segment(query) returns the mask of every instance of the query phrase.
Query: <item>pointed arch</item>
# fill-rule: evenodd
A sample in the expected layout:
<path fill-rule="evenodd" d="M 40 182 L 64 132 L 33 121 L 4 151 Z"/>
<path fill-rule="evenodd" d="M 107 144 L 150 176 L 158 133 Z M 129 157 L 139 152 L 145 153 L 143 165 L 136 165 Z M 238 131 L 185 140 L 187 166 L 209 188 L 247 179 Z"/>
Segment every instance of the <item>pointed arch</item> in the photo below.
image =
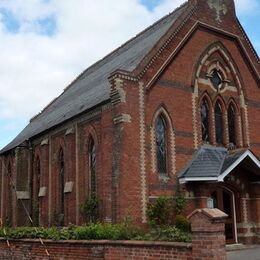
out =
<path fill-rule="evenodd" d="M 211 122 L 212 106 L 212 102 L 210 97 L 206 91 L 201 97 L 199 102 L 200 114 L 200 118 L 201 134 L 201 138 L 202 142 L 207 142 L 208 144 L 211 140 L 211 135 L 210 131 L 211 127 Z"/>
<path fill-rule="evenodd" d="M 225 131 L 225 118 L 226 110 L 225 103 L 221 97 L 219 96 L 217 96 L 216 100 L 215 98 L 214 106 L 215 124 L 215 131 L 216 143 L 222 145 L 224 144 L 225 136 L 224 137 Z"/>
<path fill-rule="evenodd" d="M 96 144 L 94 139 L 92 135 L 90 133 L 88 140 L 88 146 L 89 170 L 89 185 L 90 193 L 95 195 L 97 187 L 96 186 Z"/>
<path fill-rule="evenodd" d="M 228 133 L 228 138 L 229 146 L 235 146 L 239 145 L 239 140 L 242 140 L 242 131 L 240 114 L 240 110 L 236 102 L 233 98 L 230 98 L 227 107 Z"/>
<path fill-rule="evenodd" d="M 8 185 L 7 206 L 7 217 L 6 215 L 7 226 L 12 226 L 13 222 L 13 188 L 14 182 L 13 184 L 13 179 L 12 164 L 10 160 L 9 161 L 7 165 L 7 179 Z"/>
<path fill-rule="evenodd" d="M 234 103 L 230 103 L 227 110 L 228 122 L 228 128 L 229 144 L 236 145 L 236 115 L 235 108 L 233 104 Z"/>
<path fill-rule="evenodd" d="M 198 138 L 200 131 L 200 124 L 198 124 L 200 115 L 198 112 L 200 110 L 199 93 L 199 89 L 201 84 L 205 84 L 211 87 L 211 90 L 215 90 L 215 92 L 221 93 L 227 90 L 232 91 L 237 91 L 237 95 L 239 96 L 239 107 L 242 109 L 239 109 L 240 113 L 238 117 L 239 145 L 242 146 L 244 139 L 249 146 L 250 144 L 250 138 L 248 116 L 248 110 L 247 105 L 245 99 L 245 90 L 243 81 L 240 75 L 239 70 L 231 55 L 224 45 L 220 42 L 214 42 L 207 47 L 202 53 L 198 59 L 198 61 L 194 68 L 194 73 L 192 81 L 192 86 L 194 86 L 192 97 L 193 120 L 194 134 L 194 140 L 195 148 L 197 148 L 199 143 Z M 222 85 L 217 89 L 213 87 L 213 83 L 211 82 L 212 70 L 217 69 L 221 75 Z M 229 141 L 228 134 L 228 124 L 227 111 L 225 108 L 224 120 L 223 125 L 225 128 L 225 133 L 223 133 L 225 144 L 227 145 Z M 214 113 L 212 112 L 212 127 L 214 130 Z M 219 59 L 213 58 L 214 53 L 218 53 Z M 215 143 L 215 137 L 213 133 L 212 138 L 212 142 Z M 215 104 L 214 102 L 212 111 L 215 109 Z M 212 59 L 208 58 L 212 57 Z"/>
<path fill-rule="evenodd" d="M 41 162 L 39 154 L 38 153 L 35 157 L 34 164 L 33 184 L 32 191 L 32 197 L 34 202 L 32 206 L 33 206 L 33 217 L 34 225 L 37 226 L 39 225 L 39 208 L 40 210 L 39 203 L 39 197 L 38 197 L 40 189 L 41 183 Z"/>
<path fill-rule="evenodd" d="M 168 155 L 167 142 L 167 137 L 166 126 L 165 121 L 162 115 L 159 115 L 156 121 L 155 130 L 156 128 L 156 140 L 157 160 L 157 168 L 158 174 L 164 174 L 166 175 L 168 171 L 167 168 Z"/>
<path fill-rule="evenodd" d="M 58 198 L 58 205 L 59 221 L 59 225 L 63 226 L 64 225 L 65 203 L 64 189 L 65 185 L 65 162 L 64 151 L 63 147 L 60 147 L 59 151 L 58 164 L 58 193 L 59 191 Z"/>
<path fill-rule="evenodd" d="M 231 105 L 233 105 L 235 110 L 236 115 L 237 114 L 240 114 L 240 110 L 241 110 L 239 106 L 233 97 L 230 97 L 227 103 L 227 108 Z"/>
<path fill-rule="evenodd" d="M 156 110 L 153 116 L 152 123 L 154 126 L 155 124 L 155 123 L 159 115 L 162 115 L 163 116 L 165 120 L 166 126 L 173 129 L 173 122 L 171 117 L 165 105 L 163 104 L 161 104 Z"/>
<path fill-rule="evenodd" d="M 175 174 L 176 170 L 175 161 L 176 154 L 175 153 L 175 135 L 171 117 L 170 116 L 164 105 L 160 105 L 156 111 L 153 116 L 152 122 L 151 133 L 151 162 L 152 172 L 157 172 L 159 174 L 159 178 L 166 178 L 170 176 Z"/>
<path fill-rule="evenodd" d="M 220 94 L 226 92 L 224 91 L 236 92 L 237 100 L 232 100 L 235 110 L 235 131 L 236 139 L 233 138 L 232 142 L 228 141 L 232 126 L 229 124 L 228 115 L 229 101 L 225 107 L 225 112 L 223 122 L 224 130 L 223 134 L 224 138 L 224 144 L 233 147 L 234 141 L 236 141 L 236 145 L 243 146 L 244 142 L 250 147 L 250 137 L 248 115 L 248 109 L 246 101 L 246 96 L 244 84 L 238 67 L 234 61 L 231 55 L 224 45 L 220 42 L 215 42 L 207 47 L 200 56 L 196 65 L 193 78 L 194 91 L 192 95 L 193 113 L 194 116 L 193 121 L 195 141 L 195 147 L 198 146 L 197 138 L 200 132 L 200 126 L 198 123 L 200 115 L 198 112 L 200 109 L 200 102 L 197 101 L 200 95 L 199 92 L 200 86 L 204 84 L 211 88 L 211 90 L 215 91 L 214 96 L 216 92 Z M 218 84 L 214 87 L 212 80 L 214 70 L 217 70 L 221 78 L 221 85 Z M 212 126 L 214 129 L 214 112 L 212 115 Z M 212 139 L 213 143 L 215 143 L 215 137 L 213 134 Z M 229 117 L 232 118 L 230 110 L 229 112 Z M 214 104 L 212 112 L 215 109 Z M 216 133 L 216 129 L 212 132 Z"/>
<path fill-rule="evenodd" d="M 198 59 L 198 61 L 195 67 L 194 73 L 192 81 L 192 86 L 194 86 L 194 93 L 198 93 L 198 81 L 201 71 L 202 70 L 204 65 L 207 60 L 214 52 L 218 52 L 226 63 L 227 63 L 232 74 L 235 80 L 235 83 L 238 88 L 240 96 L 241 95 L 244 101 L 245 98 L 244 93 L 245 90 L 243 81 L 241 77 L 240 76 L 239 70 L 231 55 L 224 45 L 219 41 L 217 42 L 211 43 L 202 53 Z M 222 75 L 226 76 L 225 71 L 219 62 L 218 69 L 224 74 Z M 209 68 L 213 69 L 212 64 Z"/>

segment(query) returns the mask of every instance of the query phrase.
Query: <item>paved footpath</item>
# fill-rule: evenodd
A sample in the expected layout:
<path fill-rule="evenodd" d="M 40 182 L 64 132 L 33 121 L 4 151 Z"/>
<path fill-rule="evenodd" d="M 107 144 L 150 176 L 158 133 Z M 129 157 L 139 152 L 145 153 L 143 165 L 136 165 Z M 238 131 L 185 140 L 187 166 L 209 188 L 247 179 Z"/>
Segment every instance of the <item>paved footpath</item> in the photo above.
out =
<path fill-rule="evenodd" d="M 232 251 L 227 252 L 227 259 L 230 260 L 260 260 L 260 247 L 255 248 L 242 250 Z"/>

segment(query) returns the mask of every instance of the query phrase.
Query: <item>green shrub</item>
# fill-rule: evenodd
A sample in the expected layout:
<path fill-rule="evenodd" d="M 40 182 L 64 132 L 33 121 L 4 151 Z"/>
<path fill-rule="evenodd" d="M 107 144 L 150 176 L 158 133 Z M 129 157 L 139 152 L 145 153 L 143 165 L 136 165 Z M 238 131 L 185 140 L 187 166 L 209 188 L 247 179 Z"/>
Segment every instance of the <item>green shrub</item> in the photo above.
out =
<path fill-rule="evenodd" d="M 148 204 L 147 214 L 149 223 L 152 227 L 159 226 L 167 225 L 172 223 L 173 215 L 173 203 L 172 199 L 166 197 L 160 196 L 162 197 L 158 197 L 154 202 Z"/>
<path fill-rule="evenodd" d="M 176 215 L 180 215 L 184 213 L 183 212 L 185 208 L 187 205 L 187 200 L 180 191 L 178 191 L 176 192 L 175 201 L 175 209 Z"/>
<path fill-rule="evenodd" d="M 190 232 L 190 228 L 191 224 L 189 220 L 185 217 L 182 215 L 176 215 L 175 222 L 176 227 L 182 231 L 186 232 Z"/>
<path fill-rule="evenodd" d="M 83 204 L 82 203 L 80 209 L 83 217 L 87 224 L 88 223 L 97 223 L 99 218 L 98 201 L 97 197 L 95 193 L 92 193 L 85 201 Z"/>
<path fill-rule="evenodd" d="M 184 232 L 184 231 L 177 228 L 178 227 L 171 226 L 170 227 L 166 227 L 161 230 L 160 236 L 158 240 L 167 241 L 185 242 L 190 242 L 191 240 L 191 233 L 187 232 Z"/>
<path fill-rule="evenodd" d="M 174 226 L 163 226 L 152 229 L 147 233 L 140 235 L 135 238 L 136 240 L 151 241 L 165 241 L 184 242 L 190 242 L 191 240 L 191 233 L 182 231 Z"/>
<path fill-rule="evenodd" d="M 27 238 L 36 239 L 43 238 L 41 239 L 62 240 L 68 240 L 72 239 L 81 240 L 101 240 L 105 239 L 110 240 L 145 240 L 154 241 L 158 240 L 165 241 L 172 241 L 189 242 L 191 237 L 190 233 L 181 230 L 175 227 L 171 226 L 158 226 L 146 232 L 130 225 L 128 222 L 121 224 L 103 224 L 99 223 L 82 226 L 74 227 L 76 226 L 60 228 L 55 227 L 47 228 L 22 227 L 16 228 L 5 228 L 6 234 L 5 236 L 4 232 L 4 228 L 0 228 L 0 237 L 10 238 L 15 239 L 25 239 Z"/>

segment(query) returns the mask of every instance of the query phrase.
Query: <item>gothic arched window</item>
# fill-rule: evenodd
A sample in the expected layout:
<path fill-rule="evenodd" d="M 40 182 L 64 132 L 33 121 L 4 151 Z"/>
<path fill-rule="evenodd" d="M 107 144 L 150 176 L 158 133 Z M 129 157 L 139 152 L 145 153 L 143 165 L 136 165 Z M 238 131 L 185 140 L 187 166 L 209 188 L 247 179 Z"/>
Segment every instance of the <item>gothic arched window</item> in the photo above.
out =
<path fill-rule="evenodd" d="M 207 102 L 206 99 L 203 99 L 201 106 L 201 111 L 200 109 L 201 115 L 201 125 L 202 137 L 202 141 L 207 142 L 211 141 L 210 140 L 209 135 L 209 107 Z"/>
<path fill-rule="evenodd" d="M 166 128 L 164 120 L 162 116 L 159 116 L 156 123 L 156 137 L 157 155 L 157 165 L 158 173 L 161 174 L 166 174 L 167 172 L 167 143 Z"/>
<path fill-rule="evenodd" d="M 219 102 L 217 102 L 215 106 L 215 124 L 216 136 L 216 140 L 217 144 L 223 144 L 223 117 L 222 108 Z"/>
<path fill-rule="evenodd" d="M 64 195 L 65 177 L 65 167 L 64 154 L 62 149 L 61 148 L 59 159 L 59 215 L 59 221 L 58 221 L 61 226 L 65 225 L 64 224 Z"/>
<path fill-rule="evenodd" d="M 34 223 L 37 227 L 39 224 L 39 203 L 38 196 L 40 188 L 41 169 L 40 163 L 40 160 L 41 159 L 37 158 L 36 163 L 35 174 L 34 187 L 33 192 L 35 193 L 34 198 Z"/>
<path fill-rule="evenodd" d="M 8 204 L 7 211 L 7 223 L 5 223 L 9 226 L 12 226 L 13 212 L 13 196 L 14 184 L 12 178 L 12 168 L 10 163 L 9 162 L 7 171 L 8 183 L 8 193 L 7 198 L 8 196 L 8 201 L 7 206 Z"/>
<path fill-rule="evenodd" d="M 41 159 L 37 158 L 36 163 L 36 191 L 37 197 L 39 192 L 40 186 L 41 170 L 40 160 Z"/>
<path fill-rule="evenodd" d="M 96 152 L 95 145 L 94 141 L 92 137 L 90 137 L 89 146 L 89 162 L 90 180 L 90 189 L 91 193 L 95 193 L 96 191 Z"/>
<path fill-rule="evenodd" d="M 229 143 L 235 145 L 236 143 L 236 139 L 235 122 L 235 110 L 233 105 L 231 104 L 230 103 L 228 110 L 228 123 L 229 139 Z"/>

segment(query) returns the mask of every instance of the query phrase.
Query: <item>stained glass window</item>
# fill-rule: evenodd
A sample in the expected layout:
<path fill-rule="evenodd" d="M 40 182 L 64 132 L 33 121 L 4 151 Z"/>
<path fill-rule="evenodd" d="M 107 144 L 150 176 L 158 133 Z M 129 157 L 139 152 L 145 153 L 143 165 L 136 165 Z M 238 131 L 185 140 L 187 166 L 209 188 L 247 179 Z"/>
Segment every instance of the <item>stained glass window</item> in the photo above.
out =
<path fill-rule="evenodd" d="M 8 174 L 8 193 L 7 197 L 8 197 L 7 219 L 7 225 L 12 225 L 13 213 L 13 192 L 14 188 L 12 178 L 12 170 L 10 162 L 8 165 L 7 176 Z"/>
<path fill-rule="evenodd" d="M 157 163 L 158 173 L 161 174 L 166 174 L 167 172 L 167 156 L 166 137 L 166 129 L 164 121 L 162 117 L 163 116 L 159 116 L 156 125 L 156 136 L 157 154 Z"/>
<path fill-rule="evenodd" d="M 90 166 L 89 164 L 90 170 L 90 187 L 91 193 L 95 193 L 96 191 L 96 157 L 95 144 L 93 138 L 90 138 L 89 149 L 89 158 Z"/>
<path fill-rule="evenodd" d="M 37 158 L 36 165 L 36 171 L 37 185 L 37 191 L 40 187 L 40 181 L 41 173 L 40 164 L 40 160 L 41 159 Z"/>
<path fill-rule="evenodd" d="M 59 163 L 60 169 L 59 183 L 60 201 L 60 213 L 58 222 L 62 227 L 64 224 L 64 193 L 65 179 L 64 174 L 65 176 L 65 169 L 64 154 L 62 149 L 60 152 L 60 159 Z"/>
<path fill-rule="evenodd" d="M 202 140 L 206 142 L 209 142 L 209 109 L 208 104 L 206 100 L 207 99 L 204 99 L 201 105 L 201 124 L 202 136 Z"/>
<path fill-rule="evenodd" d="M 222 80 L 217 70 L 214 70 L 211 75 L 211 81 L 213 85 L 215 88 L 215 89 L 219 90 L 221 86 L 222 82 Z"/>
<path fill-rule="evenodd" d="M 234 108 L 232 104 L 231 103 L 228 109 L 228 122 L 229 138 L 229 143 L 231 143 L 235 145 L 236 143 L 235 125 L 235 112 Z"/>
<path fill-rule="evenodd" d="M 35 186 L 34 190 L 35 194 L 34 203 L 34 223 L 37 227 L 39 224 L 39 203 L 38 196 L 40 188 L 40 179 L 41 173 L 40 164 L 40 160 L 41 159 L 37 158 L 36 163 L 36 171 L 35 178 L 36 178 L 34 182 Z"/>
<path fill-rule="evenodd" d="M 222 110 L 221 106 L 219 102 L 217 102 L 215 106 L 215 122 L 216 136 L 216 140 L 217 144 L 223 144 L 223 117 Z"/>

